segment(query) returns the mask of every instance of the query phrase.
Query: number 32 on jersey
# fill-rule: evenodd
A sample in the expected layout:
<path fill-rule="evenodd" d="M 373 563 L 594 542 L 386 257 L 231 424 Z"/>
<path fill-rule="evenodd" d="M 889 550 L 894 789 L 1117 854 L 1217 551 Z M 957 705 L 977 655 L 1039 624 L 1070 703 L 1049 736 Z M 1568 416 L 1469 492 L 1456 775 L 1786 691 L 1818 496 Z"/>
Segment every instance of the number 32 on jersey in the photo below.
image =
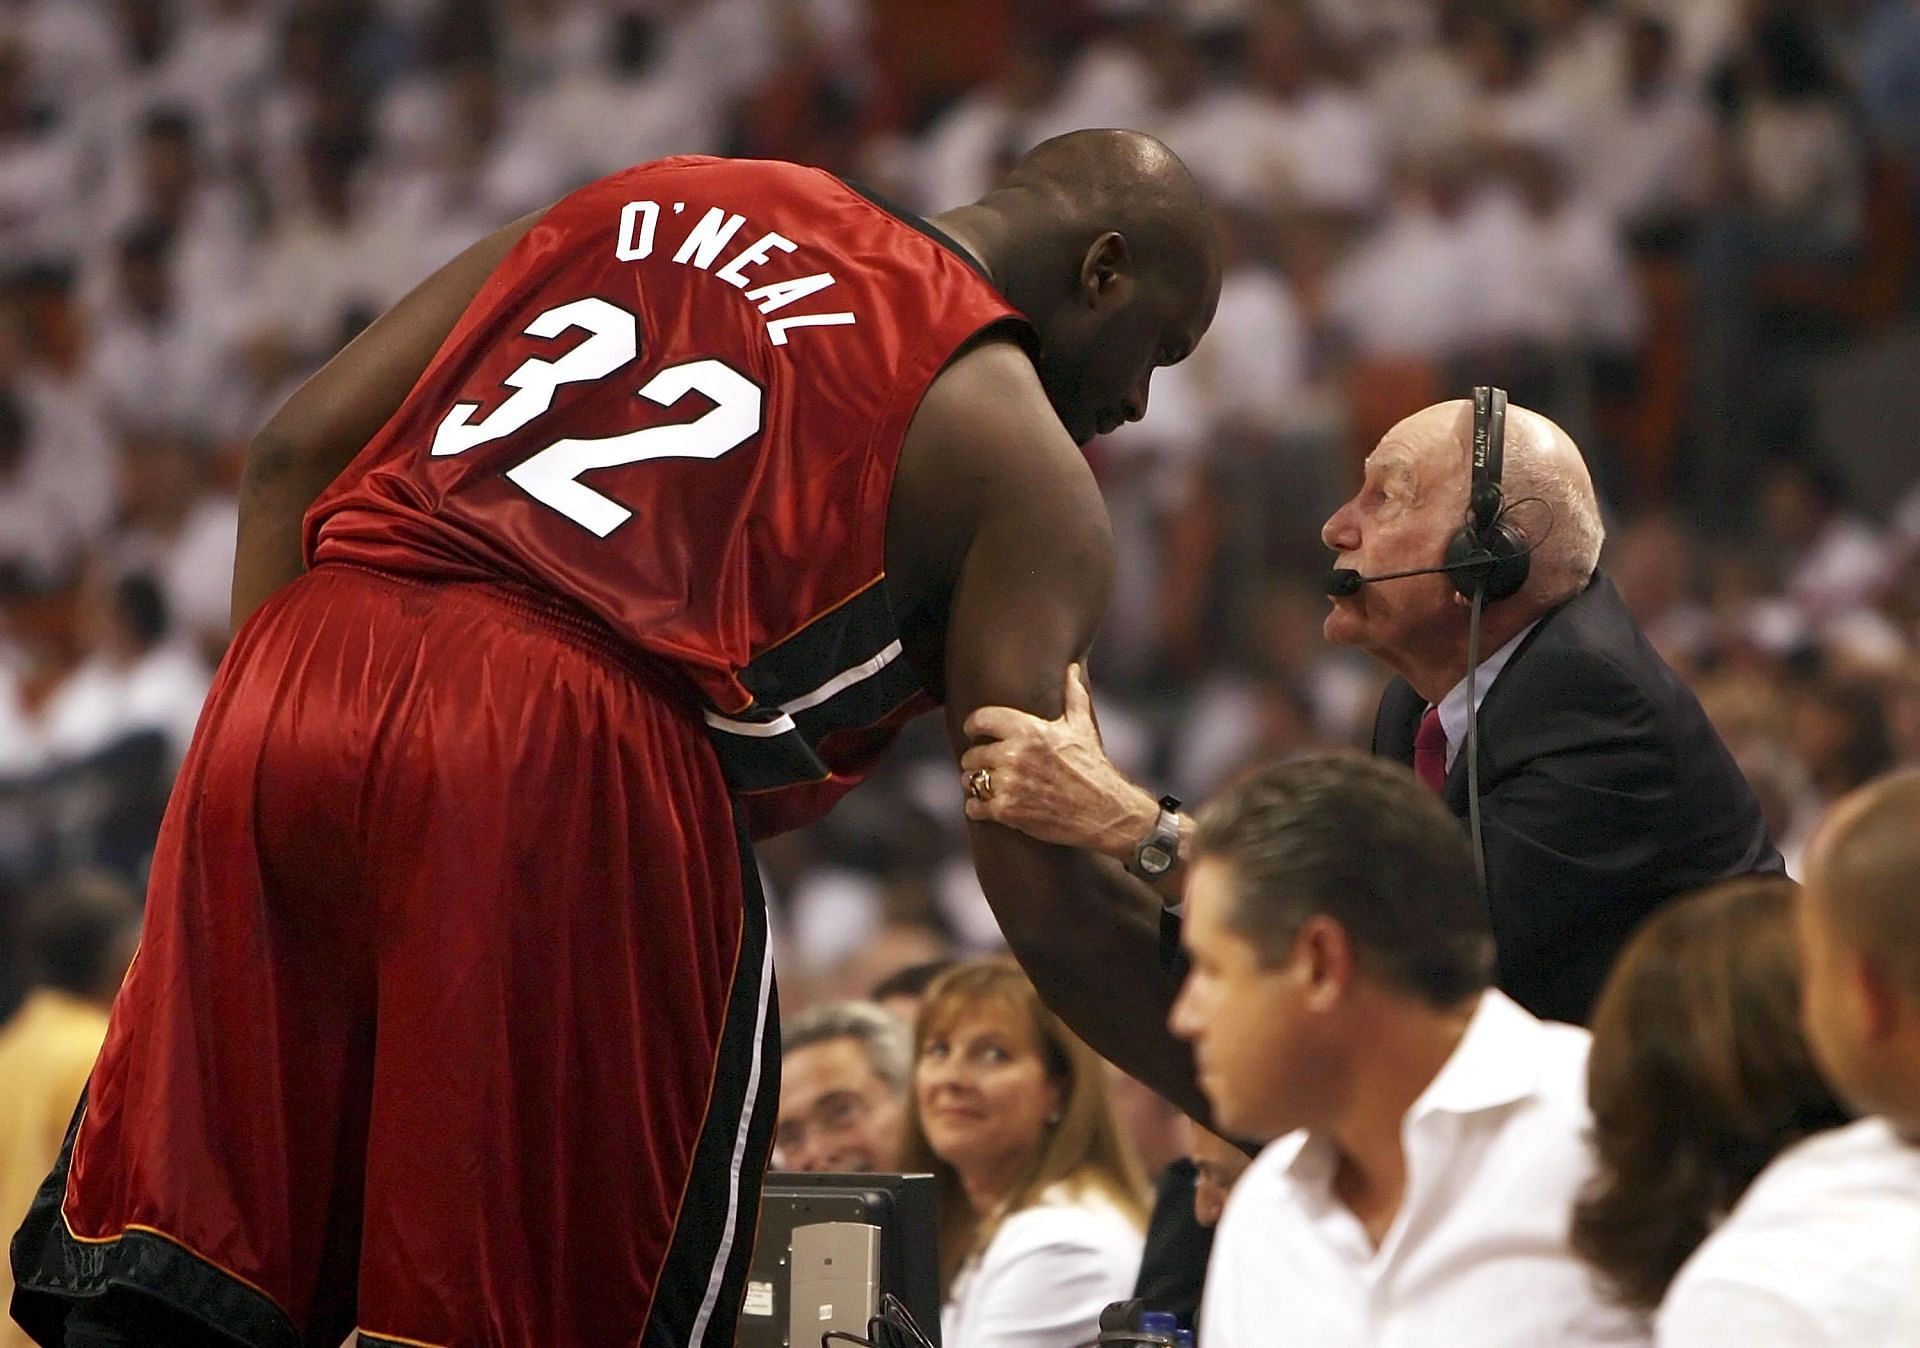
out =
<path fill-rule="evenodd" d="M 632 510 L 578 480 L 586 471 L 663 458 L 716 459 L 742 444 L 760 429 L 763 395 L 758 385 L 720 360 L 708 358 L 660 369 L 636 393 L 663 407 L 696 390 L 714 403 L 713 408 L 692 421 L 654 426 L 606 437 L 561 439 L 546 446 L 506 471 L 506 477 L 534 498 L 603 539 L 632 517 Z M 465 402 L 453 405 L 437 426 L 430 452 L 435 458 L 455 455 L 517 431 L 549 410 L 561 385 L 602 379 L 638 357 L 640 324 L 632 313 L 604 299 L 588 297 L 554 307 L 536 316 L 523 331 L 534 338 L 553 339 L 576 327 L 588 337 L 556 360 L 530 357 L 502 381 L 515 391 L 479 422 L 472 419 L 480 404 Z"/>

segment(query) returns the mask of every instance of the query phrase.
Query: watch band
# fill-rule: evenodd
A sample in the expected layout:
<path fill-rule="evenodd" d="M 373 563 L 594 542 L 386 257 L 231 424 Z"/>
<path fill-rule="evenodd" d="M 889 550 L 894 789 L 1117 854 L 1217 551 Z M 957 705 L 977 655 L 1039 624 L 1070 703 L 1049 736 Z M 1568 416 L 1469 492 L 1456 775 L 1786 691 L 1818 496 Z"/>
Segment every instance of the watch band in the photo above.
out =
<path fill-rule="evenodd" d="M 1165 876 L 1179 860 L 1179 815 L 1183 803 L 1176 797 L 1167 794 L 1159 799 L 1159 811 L 1153 826 L 1136 845 L 1126 869 L 1137 878 L 1151 882 Z"/>

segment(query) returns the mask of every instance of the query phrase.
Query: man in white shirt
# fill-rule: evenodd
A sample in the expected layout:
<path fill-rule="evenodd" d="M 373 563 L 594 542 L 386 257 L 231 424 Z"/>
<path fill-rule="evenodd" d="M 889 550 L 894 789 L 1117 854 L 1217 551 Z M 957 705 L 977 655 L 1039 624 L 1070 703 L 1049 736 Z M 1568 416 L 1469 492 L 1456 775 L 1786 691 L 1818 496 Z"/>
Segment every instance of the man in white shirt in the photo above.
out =
<path fill-rule="evenodd" d="M 1467 843 L 1445 806 L 1404 768 L 1378 759 L 1325 755 L 1281 761 L 1250 776 L 1209 805 L 1197 827 L 1182 938 L 1193 966 L 1171 1017 L 1174 1031 L 1193 1042 L 1200 1081 L 1222 1130 L 1270 1142 L 1234 1190 L 1216 1237 L 1201 1313 L 1209 1348 L 1369 1345 L 1577 1345 L 1644 1341 L 1644 1328 L 1612 1307 L 1567 1244 L 1570 1206 L 1590 1173 L 1584 1081 L 1588 1036 L 1578 1028 L 1541 1023 L 1490 986 L 1493 941 Z"/>
<path fill-rule="evenodd" d="M 1805 881 L 1795 915 L 1804 970 L 1803 1017 L 1808 1040 L 1820 1068 L 1840 1096 L 1862 1112 L 1883 1115 L 1909 1143 L 1920 1143 L 1920 899 L 1914 884 L 1920 873 L 1920 771 L 1907 771 L 1876 780 L 1842 798 L 1827 815 L 1808 847 Z"/>

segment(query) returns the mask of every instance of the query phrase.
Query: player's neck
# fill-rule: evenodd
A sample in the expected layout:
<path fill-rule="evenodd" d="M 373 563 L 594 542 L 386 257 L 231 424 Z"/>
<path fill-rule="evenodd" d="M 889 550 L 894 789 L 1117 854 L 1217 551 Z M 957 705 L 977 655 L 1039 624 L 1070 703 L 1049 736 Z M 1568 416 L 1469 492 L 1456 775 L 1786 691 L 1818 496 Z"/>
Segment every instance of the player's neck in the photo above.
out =
<path fill-rule="evenodd" d="M 930 217 L 930 222 L 963 248 L 1005 294 L 1005 282 L 1001 270 L 995 266 L 995 254 L 1001 250 L 996 246 L 1006 233 L 1004 222 L 991 210 L 976 203 L 956 208 Z"/>

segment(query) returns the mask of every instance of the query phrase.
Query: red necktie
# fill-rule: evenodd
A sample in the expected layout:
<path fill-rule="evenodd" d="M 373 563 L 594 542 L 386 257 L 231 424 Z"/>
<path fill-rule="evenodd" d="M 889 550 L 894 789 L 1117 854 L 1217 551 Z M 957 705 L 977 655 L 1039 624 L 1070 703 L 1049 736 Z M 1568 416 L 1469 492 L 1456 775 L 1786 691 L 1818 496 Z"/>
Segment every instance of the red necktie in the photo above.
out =
<path fill-rule="evenodd" d="M 1419 779 L 1438 794 L 1445 795 L 1447 738 L 1437 705 L 1427 709 L 1420 722 L 1414 742 L 1414 770 Z"/>

